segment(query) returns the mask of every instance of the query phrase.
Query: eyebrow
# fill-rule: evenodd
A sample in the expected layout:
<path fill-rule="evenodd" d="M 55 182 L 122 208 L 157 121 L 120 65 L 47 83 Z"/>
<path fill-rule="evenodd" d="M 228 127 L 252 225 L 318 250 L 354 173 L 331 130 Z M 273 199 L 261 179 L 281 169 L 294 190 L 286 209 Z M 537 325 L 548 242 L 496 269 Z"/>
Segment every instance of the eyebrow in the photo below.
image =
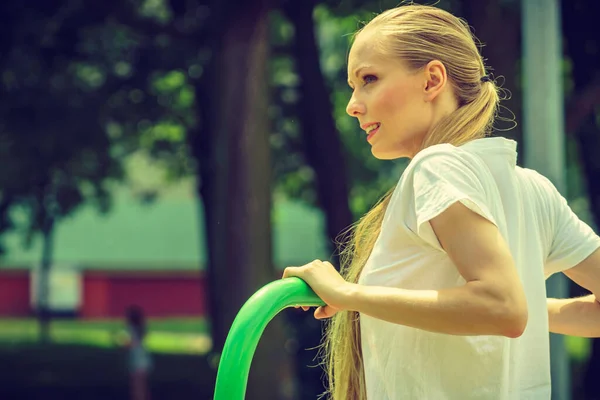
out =
<path fill-rule="evenodd" d="M 371 65 L 364 65 L 355 69 L 354 73 L 354 77 L 355 75 L 358 79 L 359 72 L 363 69 L 371 67 Z M 351 87 L 352 86 L 352 82 L 349 80 L 348 79 L 348 83 Z"/>

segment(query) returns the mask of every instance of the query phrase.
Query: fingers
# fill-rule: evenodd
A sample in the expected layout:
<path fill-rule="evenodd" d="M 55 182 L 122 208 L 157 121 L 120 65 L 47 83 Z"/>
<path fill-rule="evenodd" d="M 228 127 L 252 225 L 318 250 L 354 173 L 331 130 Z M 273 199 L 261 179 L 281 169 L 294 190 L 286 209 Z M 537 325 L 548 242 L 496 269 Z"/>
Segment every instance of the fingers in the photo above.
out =
<path fill-rule="evenodd" d="M 329 268 L 333 268 L 333 265 L 327 261 L 315 260 L 301 267 L 288 267 L 284 269 L 282 279 L 293 277 L 297 277 L 303 279 L 309 283 L 311 278 L 315 276 L 315 274 L 321 273 L 322 274 L 328 272 L 320 268 L 326 267 Z M 329 318 L 336 314 L 338 310 L 328 306 L 316 308 L 314 315 L 317 319 Z M 307 311 L 311 308 L 309 306 L 293 305 L 297 309 L 301 307 L 303 311 Z"/>
<path fill-rule="evenodd" d="M 306 272 L 310 268 L 314 266 L 328 265 L 334 267 L 330 263 L 326 261 L 322 261 L 317 259 L 303 266 L 299 267 L 295 267 L 291 266 L 284 269 L 282 279 L 290 277 L 298 277 L 302 278 L 302 274 Z"/>
<path fill-rule="evenodd" d="M 306 265 L 302 267 L 286 267 L 284 270 L 282 278 L 283 279 L 291 277 L 297 277 L 302 278 L 303 273 L 306 269 Z"/>
<path fill-rule="evenodd" d="M 333 317 L 338 311 L 338 309 L 332 307 L 325 305 L 327 306 L 321 306 L 316 308 L 314 312 L 314 317 L 317 319 L 325 319 Z M 293 307 L 297 309 L 302 307 L 303 311 L 307 311 L 311 308 L 309 306 L 305 306 L 296 305 Z"/>
<path fill-rule="evenodd" d="M 333 317 L 338 311 L 338 310 L 332 307 L 328 306 L 321 306 L 316 309 L 314 313 L 314 317 L 317 319 L 324 319 Z"/>
<path fill-rule="evenodd" d="M 311 308 L 308 306 L 303 306 L 295 305 L 294 308 L 299 309 L 297 308 L 301 308 L 305 311 L 307 311 Z"/>
<path fill-rule="evenodd" d="M 283 279 L 293 276 L 294 270 L 297 267 L 287 267 L 286 269 L 285 267 L 282 278 Z"/>

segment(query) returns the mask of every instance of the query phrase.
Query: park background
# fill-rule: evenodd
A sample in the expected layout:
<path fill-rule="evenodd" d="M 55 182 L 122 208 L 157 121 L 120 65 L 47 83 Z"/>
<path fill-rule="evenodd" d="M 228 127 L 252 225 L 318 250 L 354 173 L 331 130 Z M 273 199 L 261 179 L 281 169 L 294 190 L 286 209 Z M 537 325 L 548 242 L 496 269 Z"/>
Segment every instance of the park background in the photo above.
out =
<path fill-rule="evenodd" d="M 149 319 L 148 346 L 156 363 L 150 379 L 153 399 L 208 399 L 212 396 L 220 351 L 237 310 L 257 289 L 279 277 L 284 266 L 304 264 L 316 258 L 335 260 L 334 238 L 372 206 L 399 178 L 407 162 L 374 160 L 357 123 L 344 112 L 351 93 L 346 82 L 346 60 L 351 34 L 376 13 L 396 5 L 398 1 L 320 0 L 25 0 L 0 3 L 0 245 L 0 399 L 128 399 L 126 352 L 122 345 L 125 307 L 140 304 Z M 559 166 L 565 183 L 558 185 L 576 213 L 593 227 L 600 227 L 600 52 L 596 22 L 600 2 L 592 0 L 531 1 L 546 8 L 557 3 L 561 113 Z M 523 0 L 442 0 L 435 4 L 467 19 L 483 45 L 482 52 L 496 82 L 506 89 L 501 116 L 518 122 L 498 121 L 496 133 L 519 141 L 521 166 L 526 149 L 558 140 L 551 131 L 537 143 L 527 140 L 523 120 L 527 95 L 546 83 L 529 81 L 523 66 L 546 63 L 524 50 Z M 324 390 L 316 356 L 322 325 L 306 313 L 293 309 L 282 312 L 267 328 L 252 365 L 248 389 L 249 399 L 314 399 Z M 565 337 L 569 394 L 573 399 L 600 399 L 600 341 Z M 542 49 L 555 43 L 550 39 L 536 43 Z M 579 288 L 570 286 L 570 296 L 584 293 Z"/>

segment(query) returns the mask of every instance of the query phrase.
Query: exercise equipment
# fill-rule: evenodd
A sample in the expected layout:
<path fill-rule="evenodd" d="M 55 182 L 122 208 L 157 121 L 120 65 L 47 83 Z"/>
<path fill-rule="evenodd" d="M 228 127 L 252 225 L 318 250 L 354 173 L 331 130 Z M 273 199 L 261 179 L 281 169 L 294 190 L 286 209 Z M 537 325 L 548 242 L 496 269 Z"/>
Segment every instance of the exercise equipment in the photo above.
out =
<path fill-rule="evenodd" d="M 267 324 L 280 312 L 286 308 L 296 306 L 321 306 L 325 304 L 301 278 L 291 277 L 272 282 L 264 286 L 248 299 L 237 314 L 231 327 L 225 342 L 218 369 L 214 396 L 214 400 L 244 400 L 249 372 L 252 359 L 261 336 Z"/>

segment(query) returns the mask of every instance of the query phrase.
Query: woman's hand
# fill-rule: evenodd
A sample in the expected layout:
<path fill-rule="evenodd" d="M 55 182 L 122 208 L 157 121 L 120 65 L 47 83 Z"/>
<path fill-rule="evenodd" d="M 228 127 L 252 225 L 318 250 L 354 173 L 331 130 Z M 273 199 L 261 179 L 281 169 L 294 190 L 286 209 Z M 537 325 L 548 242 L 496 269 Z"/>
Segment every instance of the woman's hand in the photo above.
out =
<path fill-rule="evenodd" d="M 338 312 L 345 309 L 346 301 L 354 285 L 344 280 L 337 270 L 327 261 L 316 260 L 301 267 L 287 267 L 284 271 L 283 278 L 296 277 L 300 278 L 306 282 L 312 289 L 327 305 L 319 307 L 315 310 L 314 316 L 318 319 L 330 318 Z M 301 307 L 306 311 L 309 307 Z"/>

